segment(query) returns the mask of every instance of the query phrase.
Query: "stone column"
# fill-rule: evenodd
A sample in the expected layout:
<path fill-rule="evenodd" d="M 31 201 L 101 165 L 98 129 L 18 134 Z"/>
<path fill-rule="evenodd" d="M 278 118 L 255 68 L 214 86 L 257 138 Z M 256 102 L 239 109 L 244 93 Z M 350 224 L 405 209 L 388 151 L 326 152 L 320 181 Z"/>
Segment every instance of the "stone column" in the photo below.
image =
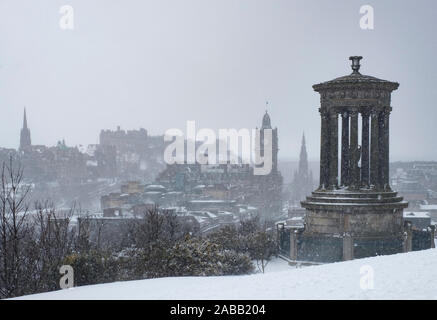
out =
<path fill-rule="evenodd" d="M 343 253 L 342 257 L 343 261 L 352 260 L 354 257 L 354 252 L 353 239 L 350 233 L 350 215 L 348 214 L 342 214 L 342 222 L 343 226 L 342 230 L 343 236 Z"/>
<path fill-rule="evenodd" d="M 362 142 L 361 169 L 361 185 L 365 187 L 369 187 L 369 113 L 367 112 L 363 112 L 362 115 Z"/>
<path fill-rule="evenodd" d="M 347 112 L 343 112 L 342 115 L 342 134 L 341 157 L 341 185 L 346 187 L 349 183 L 349 127 L 349 115 Z"/>
<path fill-rule="evenodd" d="M 329 187 L 332 189 L 336 189 L 338 186 L 338 113 L 335 111 L 331 111 L 329 114 L 330 144 L 329 171 Z"/>
<path fill-rule="evenodd" d="M 387 108 L 384 112 L 380 113 L 382 118 L 381 121 L 382 128 L 381 139 L 383 147 L 380 153 L 382 157 L 381 184 L 385 190 L 390 190 L 389 175 L 389 123 L 390 109 L 392 108 Z"/>
<path fill-rule="evenodd" d="M 354 259 L 354 252 L 353 239 L 350 234 L 346 232 L 343 236 L 343 261 L 351 260 Z"/>
<path fill-rule="evenodd" d="M 320 153 L 321 151 L 320 158 L 320 184 L 319 189 L 326 189 L 329 185 L 329 142 L 330 144 L 329 137 L 329 120 L 328 113 L 320 108 L 319 111 L 321 115 L 321 146 Z"/>
<path fill-rule="evenodd" d="M 298 256 L 297 247 L 297 235 L 295 231 L 296 230 L 292 228 L 291 230 L 290 228 L 290 259 L 296 261 Z"/>
<path fill-rule="evenodd" d="M 408 252 L 412 251 L 412 226 L 410 222 L 408 221 L 404 221 L 404 252 Z"/>
<path fill-rule="evenodd" d="M 372 109 L 371 116 L 371 140 L 370 163 L 370 184 L 376 188 L 380 188 L 379 179 L 379 119 L 378 112 Z"/>
<path fill-rule="evenodd" d="M 360 151 L 358 147 L 358 111 L 351 111 L 350 138 L 350 159 L 351 157 L 350 166 L 350 186 L 353 188 L 357 188 L 359 185 L 359 173 L 358 164 L 360 155 Z"/>
<path fill-rule="evenodd" d="M 386 151 L 388 147 L 385 143 L 385 110 L 381 112 L 380 111 L 378 118 L 378 133 L 379 131 L 378 140 L 378 148 L 379 146 L 378 159 L 379 164 L 378 171 L 378 179 L 379 185 L 382 190 L 384 189 L 384 183 L 386 179 L 385 165 L 385 161 Z"/>

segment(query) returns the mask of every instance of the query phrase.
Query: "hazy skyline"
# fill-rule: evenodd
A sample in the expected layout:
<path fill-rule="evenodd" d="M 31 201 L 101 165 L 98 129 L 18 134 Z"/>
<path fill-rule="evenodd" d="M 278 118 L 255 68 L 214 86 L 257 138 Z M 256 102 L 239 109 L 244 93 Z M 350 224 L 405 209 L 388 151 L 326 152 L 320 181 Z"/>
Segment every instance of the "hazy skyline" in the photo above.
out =
<path fill-rule="evenodd" d="M 349 55 L 363 55 L 361 73 L 401 83 L 392 96 L 390 151 L 391 160 L 437 160 L 437 148 L 434 139 L 437 116 L 436 64 L 435 15 L 437 4 L 434 0 L 406 1 L 386 0 L 382 1 L 204 0 L 103 1 L 69 0 L 0 0 L 0 147 L 18 148 L 23 112 L 25 106 L 33 144 L 55 145 L 58 140 L 65 139 L 69 146 L 97 143 L 100 129 L 136 129 L 143 127 L 153 135 L 161 134 L 170 127 L 185 130 L 186 120 L 195 120 L 199 128 L 253 128 L 260 125 L 267 101 L 273 127 L 278 127 L 280 158 L 298 158 L 302 134 L 305 130 L 309 159 L 319 159 L 320 134 L 319 97 L 311 85 L 351 73 Z M 74 8 L 75 30 L 62 30 L 59 26 L 59 7 L 68 4 Z M 360 5 L 373 5 L 375 12 L 375 30 L 360 30 Z"/>

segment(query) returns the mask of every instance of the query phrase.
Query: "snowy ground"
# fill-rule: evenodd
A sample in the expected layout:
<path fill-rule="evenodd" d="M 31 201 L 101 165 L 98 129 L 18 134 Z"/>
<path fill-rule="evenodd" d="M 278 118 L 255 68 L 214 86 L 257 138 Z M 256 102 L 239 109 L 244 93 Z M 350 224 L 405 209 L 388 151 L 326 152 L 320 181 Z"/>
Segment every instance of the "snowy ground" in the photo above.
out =
<path fill-rule="evenodd" d="M 21 297 L 21 299 L 209 299 L 213 300 L 218 299 L 437 299 L 437 249 L 432 249 L 424 251 L 370 258 L 296 269 L 287 265 L 285 261 L 278 259 L 271 262 L 267 267 L 267 273 L 242 276 L 208 277 L 189 277 L 167 278 L 122 282 L 80 287 L 47 293 Z"/>

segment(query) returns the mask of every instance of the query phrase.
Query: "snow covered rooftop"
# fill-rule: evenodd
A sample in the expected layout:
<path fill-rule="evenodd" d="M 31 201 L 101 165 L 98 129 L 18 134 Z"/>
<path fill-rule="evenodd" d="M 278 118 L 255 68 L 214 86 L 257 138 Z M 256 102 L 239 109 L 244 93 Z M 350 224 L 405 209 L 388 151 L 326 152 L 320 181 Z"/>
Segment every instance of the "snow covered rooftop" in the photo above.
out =
<path fill-rule="evenodd" d="M 404 218 L 430 218 L 430 216 L 428 212 L 404 212 Z"/>
<path fill-rule="evenodd" d="M 21 299 L 179 299 L 183 300 L 194 299 L 220 300 L 227 299 L 378 299 L 437 299 L 437 249 L 355 260 L 296 269 L 287 265 L 285 261 L 277 260 L 268 265 L 266 273 L 240 276 L 206 277 L 186 277 L 164 278 L 113 283 L 79 287 L 47 293 L 21 297 Z M 413 273 L 412 270 L 421 270 Z"/>
<path fill-rule="evenodd" d="M 420 209 L 423 210 L 437 210 L 437 204 L 434 204 L 430 205 L 420 205 Z"/>

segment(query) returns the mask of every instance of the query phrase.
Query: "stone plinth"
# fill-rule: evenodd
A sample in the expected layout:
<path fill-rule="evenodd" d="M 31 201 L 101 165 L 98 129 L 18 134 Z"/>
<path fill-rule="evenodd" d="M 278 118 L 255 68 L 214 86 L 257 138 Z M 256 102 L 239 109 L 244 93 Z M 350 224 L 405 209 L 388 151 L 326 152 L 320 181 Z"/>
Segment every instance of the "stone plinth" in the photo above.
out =
<path fill-rule="evenodd" d="M 403 252 L 403 209 L 409 205 L 395 192 L 385 192 L 336 190 L 329 192 L 314 191 L 302 204 L 306 211 L 305 230 L 302 237 L 321 238 L 331 237 L 344 239 L 337 244 L 342 247 L 342 261 L 360 257 Z M 323 250 L 315 246 L 313 251 Z M 346 250 L 344 243 L 350 244 Z M 350 239 L 350 242 L 345 241 L 345 238 Z"/>

